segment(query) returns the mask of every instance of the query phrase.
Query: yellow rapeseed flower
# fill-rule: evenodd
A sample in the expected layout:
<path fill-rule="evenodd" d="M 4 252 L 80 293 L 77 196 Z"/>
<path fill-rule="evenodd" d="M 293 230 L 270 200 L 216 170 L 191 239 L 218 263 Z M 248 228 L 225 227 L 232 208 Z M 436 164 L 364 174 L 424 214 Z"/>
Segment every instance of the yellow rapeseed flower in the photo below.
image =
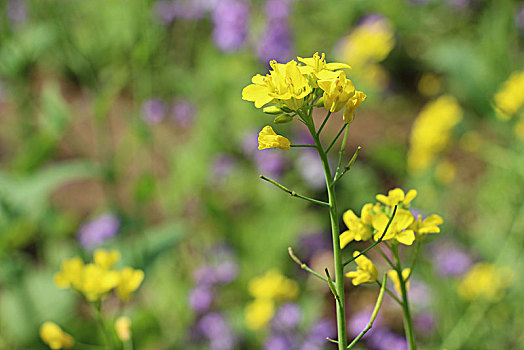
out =
<path fill-rule="evenodd" d="M 274 269 L 268 271 L 265 275 L 253 278 L 249 283 L 248 290 L 252 296 L 258 299 L 289 300 L 296 298 L 298 294 L 298 286 L 296 282 L 283 276 L 281 273 Z"/>
<path fill-rule="evenodd" d="M 144 272 L 140 270 L 136 270 L 129 267 L 125 267 L 119 274 L 119 280 L 116 289 L 117 294 L 120 299 L 124 301 L 127 301 L 132 293 L 138 289 L 144 278 Z"/>
<path fill-rule="evenodd" d="M 324 52 L 320 57 L 317 51 L 311 58 L 307 58 L 297 57 L 298 61 L 304 64 L 304 66 L 298 66 L 299 70 L 304 74 L 312 74 L 315 81 L 320 80 L 326 80 L 335 78 L 337 75 L 336 70 L 343 69 L 349 69 L 351 68 L 348 64 L 332 62 L 334 63 L 326 63 L 325 56 Z"/>
<path fill-rule="evenodd" d="M 363 255 L 361 255 L 355 259 L 358 266 L 356 271 L 351 271 L 345 274 L 347 278 L 352 278 L 352 284 L 356 286 L 362 283 L 374 283 L 378 276 L 378 272 L 375 266 L 372 261 Z M 361 253 L 356 250 L 353 254 L 353 258 L 354 257 Z"/>
<path fill-rule="evenodd" d="M 63 289 L 72 288 L 77 290 L 81 290 L 83 281 L 82 277 L 83 275 L 84 263 L 81 258 L 77 257 L 72 258 L 64 260 L 61 264 L 61 271 L 54 274 L 54 282 L 56 286 Z"/>
<path fill-rule="evenodd" d="M 39 332 L 40 337 L 44 343 L 46 343 L 50 348 L 54 350 L 59 349 L 68 349 L 74 347 L 74 340 L 70 335 L 66 333 L 56 324 L 52 322 L 46 322 L 41 325 Z"/>
<path fill-rule="evenodd" d="M 252 302 L 247 305 L 245 309 L 245 318 L 247 327 L 254 330 L 257 330 L 265 327 L 274 315 L 274 311 L 275 307 L 272 299 L 256 299 Z"/>
<path fill-rule="evenodd" d="M 380 202 L 387 206 L 392 207 L 397 205 L 401 208 L 409 208 L 411 201 L 417 196 L 417 191 L 413 189 L 408 191 L 406 195 L 403 190 L 399 188 L 396 188 L 389 191 L 387 196 L 380 194 L 376 195 L 376 199 Z"/>
<path fill-rule="evenodd" d="M 101 299 L 119 284 L 119 272 L 112 270 L 107 270 L 95 264 L 86 264 L 82 273 L 82 286 L 80 290 L 89 301 L 95 301 Z"/>
<path fill-rule="evenodd" d="M 349 100 L 346 104 L 345 107 L 344 111 L 343 118 L 346 123 L 351 123 L 354 119 L 355 111 L 366 98 L 368 96 L 361 91 L 355 91 L 355 93 Z"/>
<path fill-rule="evenodd" d="M 115 325 L 114 325 L 116 333 L 119 339 L 123 342 L 129 341 L 131 338 L 131 320 L 129 317 L 125 316 L 121 316 L 115 321 Z"/>
<path fill-rule="evenodd" d="M 413 222 L 409 229 L 411 229 L 418 234 L 422 234 L 439 233 L 440 231 L 439 225 L 443 224 L 443 218 L 438 215 L 434 214 L 429 216 L 423 220 L 422 219 L 421 215 L 418 215 L 417 219 Z"/>
<path fill-rule="evenodd" d="M 353 240 L 360 241 L 366 241 L 370 239 L 373 234 L 372 217 L 372 212 L 373 204 L 365 204 L 361 211 L 361 219 L 351 210 L 347 210 L 343 215 L 343 221 L 349 229 L 340 235 L 340 245 L 342 249 Z"/>
<path fill-rule="evenodd" d="M 324 92 L 323 96 L 324 106 L 328 111 L 332 112 L 336 112 L 341 110 L 346 104 L 355 94 L 355 88 L 351 80 L 347 79 L 344 71 L 340 71 L 336 77 L 332 79 L 328 80 L 318 80 L 318 85 Z"/>
<path fill-rule="evenodd" d="M 290 150 L 290 141 L 286 138 L 282 136 L 275 133 L 271 126 L 265 126 L 260 132 L 258 138 L 258 142 L 259 144 L 258 149 L 260 150 L 270 148 L 279 148 L 283 150 Z"/>
<path fill-rule="evenodd" d="M 413 214 L 409 211 L 404 209 L 398 209 L 386 233 L 383 238 L 383 240 L 395 239 L 400 243 L 407 245 L 411 245 L 415 239 L 414 231 L 410 227 L 414 220 Z M 374 238 L 377 241 L 382 235 L 389 221 L 390 217 L 384 213 L 378 213 L 372 217 L 372 223 L 373 227 L 376 231 Z"/>
<path fill-rule="evenodd" d="M 514 279 L 514 275 L 513 271 L 507 268 L 503 268 L 492 264 L 482 263 L 476 263 L 463 278 L 458 287 L 458 291 L 461 297 L 469 301 L 473 300 L 477 298 L 482 298 L 493 301 L 498 301 L 504 296 L 506 288 L 510 286 Z"/>
<path fill-rule="evenodd" d="M 395 289 L 400 297 L 401 294 L 402 295 L 401 287 L 399 278 L 398 273 L 396 270 L 389 270 L 387 273 L 389 278 L 393 281 Z M 409 288 L 409 281 L 406 282 L 406 281 L 409 276 L 411 272 L 411 268 L 406 268 L 402 270 L 402 277 L 405 282 L 406 285 L 406 292 Z"/>
<path fill-rule="evenodd" d="M 104 249 L 97 249 L 94 253 L 93 259 L 95 264 L 104 269 L 109 269 L 115 265 L 118 260 L 120 260 L 121 256 L 120 252 L 118 250 L 114 250 L 108 251 Z"/>
<path fill-rule="evenodd" d="M 508 120 L 524 107 L 524 71 L 516 71 L 511 74 L 507 81 L 504 82 L 500 90 L 494 96 L 495 105 L 498 110 L 497 116 L 502 119 Z"/>

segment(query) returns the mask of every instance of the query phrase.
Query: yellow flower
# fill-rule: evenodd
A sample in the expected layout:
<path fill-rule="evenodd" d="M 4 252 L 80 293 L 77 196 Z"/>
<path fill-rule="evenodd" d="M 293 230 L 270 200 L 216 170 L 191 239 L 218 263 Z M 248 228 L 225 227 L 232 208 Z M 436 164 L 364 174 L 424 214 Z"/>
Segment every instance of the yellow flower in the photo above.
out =
<path fill-rule="evenodd" d="M 282 136 L 275 133 L 271 126 L 265 126 L 260 132 L 258 138 L 258 142 L 259 144 L 258 149 L 260 150 L 270 148 L 279 148 L 283 150 L 290 150 L 290 141 L 286 138 Z"/>
<path fill-rule="evenodd" d="M 400 243 L 407 245 L 411 245 L 415 239 L 414 231 L 410 227 L 414 220 L 413 214 L 409 211 L 404 209 L 398 209 L 386 233 L 383 238 L 383 240 L 395 239 Z M 384 213 L 378 213 L 372 217 L 372 225 L 377 232 L 375 233 L 374 238 L 377 242 L 382 235 L 390 218 Z"/>
<path fill-rule="evenodd" d="M 447 160 L 443 160 L 436 165 L 435 172 L 435 177 L 438 182 L 444 185 L 450 184 L 455 178 L 456 176 L 456 169 L 455 165 L 451 162 Z"/>
<path fill-rule="evenodd" d="M 387 273 L 389 277 L 392 281 L 393 281 L 395 289 L 400 297 L 402 294 L 400 282 L 398 274 L 399 273 L 395 270 L 391 270 Z M 409 281 L 407 281 L 408 276 L 409 277 L 411 270 L 410 268 L 406 268 L 402 270 L 402 278 L 404 281 L 406 285 L 406 292 L 409 288 Z"/>
<path fill-rule="evenodd" d="M 82 284 L 82 277 L 84 266 L 84 262 L 79 257 L 75 257 L 70 259 L 64 260 L 61 264 L 61 271 L 56 273 L 54 276 L 54 282 L 56 286 L 63 289 L 72 288 L 77 290 L 81 290 Z"/>
<path fill-rule="evenodd" d="M 418 218 L 412 224 L 410 228 L 411 229 L 418 234 L 440 233 L 439 225 L 443 224 L 443 218 L 438 215 L 433 214 L 427 217 L 426 219 L 422 220 L 421 215 L 418 215 Z"/>
<path fill-rule="evenodd" d="M 378 271 L 372 261 L 363 255 L 362 255 L 354 259 L 358 265 L 356 271 L 351 271 L 346 273 L 346 277 L 353 279 L 352 284 L 356 286 L 357 285 L 368 282 L 372 283 L 376 281 L 378 275 Z M 353 258 L 354 257 L 361 253 L 356 250 L 353 254 Z"/>
<path fill-rule="evenodd" d="M 56 324 L 52 322 L 46 322 L 41 325 L 39 333 L 40 333 L 40 337 L 44 343 L 45 343 L 52 349 L 67 349 L 72 348 L 74 344 L 74 340 L 70 335 L 66 333 Z"/>
<path fill-rule="evenodd" d="M 516 114 L 524 105 L 524 71 L 518 71 L 511 74 L 507 81 L 504 82 L 500 90 L 495 94 L 494 99 L 496 107 L 501 112 L 496 114 L 499 118 L 507 120 Z"/>
<path fill-rule="evenodd" d="M 342 109 L 347 102 L 354 96 L 355 92 L 355 88 L 351 80 L 347 79 L 344 71 L 340 71 L 337 76 L 333 79 L 329 80 L 320 80 L 317 82 L 319 87 L 324 91 L 323 98 L 324 102 L 324 106 L 328 111 L 332 112 L 336 112 Z"/>
<path fill-rule="evenodd" d="M 119 281 L 119 274 L 117 271 L 107 270 L 95 264 L 86 264 L 82 273 L 82 286 L 80 290 L 86 297 L 90 301 L 95 301 L 102 298 L 118 285 Z"/>
<path fill-rule="evenodd" d="M 340 245 L 342 249 L 353 240 L 360 241 L 366 241 L 370 239 L 373 234 L 372 219 L 372 212 L 373 204 L 365 204 L 361 211 L 361 219 L 351 210 L 346 211 L 343 215 L 343 221 L 349 229 L 340 235 Z"/>
<path fill-rule="evenodd" d="M 477 298 L 482 298 L 493 301 L 499 301 L 504 295 L 506 290 L 512 283 L 514 279 L 514 272 L 507 268 L 485 263 L 478 263 L 473 266 L 460 283 L 458 289 L 460 296 L 469 301 L 473 300 Z"/>
<path fill-rule="evenodd" d="M 130 318 L 125 316 L 120 316 L 115 322 L 115 328 L 118 338 L 123 342 L 129 341 L 131 338 L 131 320 Z"/>
<path fill-rule="evenodd" d="M 408 191 L 405 195 L 403 190 L 399 188 L 396 188 L 388 191 L 388 196 L 381 194 L 376 195 L 376 199 L 380 202 L 390 207 L 394 207 L 395 205 L 399 205 L 399 207 L 408 208 L 411 202 L 417 195 L 417 191 L 413 189 Z"/>
<path fill-rule="evenodd" d="M 304 74 L 312 74 L 315 80 L 326 80 L 335 78 L 337 75 L 337 73 L 332 71 L 343 69 L 348 69 L 352 68 L 348 65 L 343 63 L 327 63 L 325 60 L 325 56 L 324 52 L 320 57 L 317 51 L 311 58 L 307 58 L 297 57 L 298 61 L 304 64 L 304 66 L 298 66 L 299 70 Z"/>
<path fill-rule="evenodd" d="M 256 299 L 245 307 L 245 318 L 247 327 L 254 330 L 257 330 L 265 327 L 274 315 L 274 302 L 270 299 Z"/>
<path fill-rule="evenodd" d="M 132 293 L 138 289 L 144 278 L 144 272 L 140 270 L 135 270 L 129 267 L 125 267 L 119 274 L 119 280 L 116 291 L 119 298 L 124 301 L 127 301 Z"/>
<path fill-rule="evenodd" d="M 453 96 L 445 95 L 432 102 L 428 103 L 419 114 L 413 125 L 410 138 L 410 147 L 408 153 L 408 170 L 413 173 L 421 172 L 429 168 L 438 154 L 443 151 L 448 144 L 451 137 L 451 129 L 462 119 L 462 110 Z"/>
<path fill-rule="evenodd" d="M 304 99 L 312 90 L 306 77 L 300 72 L 296 61 L 291 61 L 285 64 L 280 64 L 275 61 L 270 61 L 271 70 L 265 77 L 258 74 L 252 78 L 252 83 L 243 89 L 242 94 L 242 99 L 255 102 L 255 108 L 260 108 L 266 104 L 279 102 L 284 104 L 291 109 L 295 110 L 301 107 L 304 103 Z"/>
<path fill-rule="evenodd" d="M 252 296 L 258 299 L 267 299 L 290 300 L 295 298 L 298 294 L 298 286 L 296 282 L 287 278 L 274 269 L 268 271 L 265 275 L 253 278 L 249 283 L 248 290 Z"/>
<path fill-rule="evenodd" d="M 367 95 L 360 91 L 355 91 L 355 94 L 349 100 L 346 104 L 345 107 L 344 111 L 343 118 L 346 123 L 351 123 L 354 119 L 354 111 L 360 106 L 362 102 L 366 99 Z"/>
<path fill-rule="evenodd" d="M 118 250 L 114 250 L 108 251 L 103 249 L 99 249 L 95 251 L 93 259 L 94 259 L 95 264 L 104 269 L 109 269 L 115 265 L 117 261 L 121 258 L 121 254 Z"/>

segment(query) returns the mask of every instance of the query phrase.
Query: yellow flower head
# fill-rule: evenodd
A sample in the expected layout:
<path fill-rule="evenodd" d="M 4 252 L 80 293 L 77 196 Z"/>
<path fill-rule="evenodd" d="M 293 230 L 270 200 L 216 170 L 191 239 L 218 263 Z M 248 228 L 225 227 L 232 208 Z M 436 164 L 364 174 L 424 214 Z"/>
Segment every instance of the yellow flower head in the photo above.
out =
<path fill-rule="evenodd" d="M 41 325 L 39 333 L 40 333 L 40 337 L 44 343 L 45 343 L 52 349 L 67 349 L 72 348 L 74 344 L 74 340 L 70 335 L 66 333 L 56 324 L 52 322 L 46 322 Z"/>
<path fill-rule="evenodd" d="M 477 298 L 482 298 L 493 301 L 499 301 L 504 295 L 506 290 L 512 283 L 514 279 L 514 272 L 507 268 L 485 263 L 478 263 L 473 266 L 460 283 L 458 289 L 460 296 L 469 301 L 473 300 Z"/>
<path fill-rule="evenodd" d="M 361 211 L 361 219 L 351 210 L 346 211 L 343 215 L 343 221 L 349 229 L 340 235 L 340 245 L 342 249 L 353 240 L 360 241 L 366 241 L 370 239 L 373 234 L 372 217 L 372 212 L 373 204 L 365 204 Z"/>
<path fill-rule="evenodd" d="M 254 330 L 257 330 L 265 327 L 274 315 L 274 310 L 275 308 L 273 300 L 269 299 L 256 299 L 247 305 L 245 309 L 245 318 L 247 327 Z"/>
<path fill-rule="evenodd" d="M 304 102 L 304 98 L 312 92 L 312 89 L 308 82 L 307 78 L 300 72 L 296 61 L 291 61 L 285 64 L 281 64 L 274 61 L 270 61 L 271 70 L 265 77 L 258 74 L 252 78 L 252 83 L 243 89 L 242 94 L 242 99 L 255 102 L 255 108 L 260 108 L 266 104 L 279 102 L 284 104 L 291 109 L 295 110 L 301 107 Z"/>
<path fill-rule="evenodd" d="M 407 245 L 411 245 L 415 239 L 414 231 L 410 227 L 414 220 L 413 214 L 409 211 L 404 209 L 398 209 L 386 233 L 383 238 L 383 240 L 395 239 L 400 243 Z M 384 213 L 378 213 L 372 217 L 372 223 L 373 227 L 376 231 L 374 238 L 377 242 L 382 235 L 389 221 L 390 217 Z"/>
<path fill-rule="evenodd" d="M 355 88 L 351 80 L 347 79 L 344 71 L 339 71 L 337 76 L 335 78 L 328 80 L 320 80 L 317 82 L 319 87 L 324 91 L 323 98 L 324 102 L 324 106 L 328 111 L 332 112 L 336 112 L 342 109 L 347 102 L 354 96 L 355 92 Z"/>
<path fill-rule="evenodd" d="M 86 264 L 82 274 L 82 286 L 80 290 L 86 297 L 90 301 L 100 300 L 119 284 L 119 272 L 112 270 L 107 270 L 95 264 Z"/>
<path fill-rule="evenodd" d="M 265 275 L 253 278 L 249 283 L 248 289 L 251 295 L 257 299 L 288 300 L 294 299 L 298 294 L 298 286 L 296 282 L 285 277 L 276 270 L 273 269 L 268 271 Z"/>
<path fill-rule="evenodd" d="M 509 119 L 517 113 L 521 109 L 524 107 L 524 71 L 518 71 L 511 74 L 507 81 L 505 81 L 500 90 L 495 94 L 494 99 L 496 107 L 500 111 L 496 115 L 501 119 Z"/>
<path fill-rule="evenodd" d="M 299 66 L 299 70 L 304 74 L 312 74 L 315 80 L 327 80 L 335 78 L 337 74 L 334 70 L 345 69 L 349 69 L 351 68 L 348 64 L 332 62 L 334 63 L 326 63 L 325 56 L 324 52 L 320 57 L 317 51 L 311 58 L 307 58 L 297 57 L 298 61 L 304 64 L 304 66 Z"/>
<path fill-rule="evenodd" d="M 260 150 L 270 148 L 279 148 L 283 150 L 290 150 L 290 141 L 286 138 L 282 136 L 275 133 L 271 126 L 265 126 L 260 132 L 258 138 L 258 142 L 259 144 L 258 149 Z"/>
<path fill-rule="evenodd" d="M 144 278 L 144 272 L 140 270 L 135 270 L 129 267 L 125 267 L 119 274 L 119 280 L 116 291 L 119 298 L 124 301 L 127 301 L 132 293 L 138 289 Z"/>
<path fill-rule="evenodd" d="M 354 95 L 350 98 L 348 102 L 346 103 L 343 116 L 343 120 L 347 123 L 351 123 L 354 119 L 354 113 L 356 109 L 360 106 L 362 102 L 366 99 L 367 95 L 360 91 L 355 91 Z"/>
<path fill-rule="evenodd" d="M 82 285 L 83 281 L 82 276 L 83 275 L 84 263 L 81 258 L 75 257 L 70 259 L 64 260 L 61 264 L 61 271 L 56 273 L 54 276 L 54 282 L 56 286 L 63 289 L 72 288 L 77 290 L 81 290 Z"/>
<path fill-rule="evenodd" d="M 115 327 L 116 333 L 119 339 L 123 342 L 129 341 L 131 338 L 131 320 L 129 317 L 125 316 L 120 316 L 115 322 Z"/>
<path fill-rule="evenodd" d="M 117 250 L 113 250 L 109 251 L 103 249 L 99 249 L 95 251 L 94 256 L 94 263 L 100 267 L 104 269 L 109 269 L 115 265 L 121 257 L 121 253 Z"/>
<path fill-rule="evenodd" d="M 376 195 L 376 199 L 380 202 L 387 206 L 392 207 L 396 205 L 403 208 L 409 208 L 410 202 L 417 196 L 417 191 L 413 189 L 409 191 L 405 195 L 403 190 L 399 188 L 396 188 L 389 191 L 387 196 L 380 194 Z"/>
<path fill-rule="evenodd" d="M 346 273 L 346 277 L 353 279 L 352 284 L 356 286 L 360 284 L 369 282 L 371 283 L 375 282 L 378 276 L 378 272 L 375 266 L 372 261 L 363 255 L 361 255 L 355 259 L 358 266 L 356 271 L 351 271 Z M 354 257 L 361 253 L 356 250 L 353 254 L 353 258 Z"/>
<path fill-rule="evenodd" d="M 398 274 L 398 272 L 394 270 L 389 270 L 387 274 L 389 278 L 393 281 L 395 288 L 399 296 L 402 295 L 400 280 Z M 409 281 L 407 281 L 408 277 L 410 276 L 411 270 L 410 268 L 406 268 L 402 270 L 402 278 L 406 285 L 406 292 L 409 288 Z"/>
<path fill-rule="evenodd" d="M 443 224 L 443 218 L 438 215 L 433 214 L 422 220 L 421 214 L 417 216 L 419 217 L 412 224 L 410 228 L 416 233 L 420 234 L 439 233 L 440 231 L 439 225 Z"/>

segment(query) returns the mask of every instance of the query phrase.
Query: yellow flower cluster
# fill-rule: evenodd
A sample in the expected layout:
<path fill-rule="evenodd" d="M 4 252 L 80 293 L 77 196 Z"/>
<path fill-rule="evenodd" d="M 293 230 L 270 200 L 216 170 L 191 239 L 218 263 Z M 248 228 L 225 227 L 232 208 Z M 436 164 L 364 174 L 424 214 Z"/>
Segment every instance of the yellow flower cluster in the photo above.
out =
<path fill-rule="evenodd" d="M 246 324 L 251 329 L 260 329 L 266 326 L 273 316 L 275 308 L 275 302 L 295 299 L 298 294 L 298 286 L 296 282 L 287 278 L 275 269 L 269 271 L 264 275 L 251 280 L 248 287 L 249 293 L 256 299 L 246 306 L 245 312 Z"/>
<path fill-rule="evenodd" d="M 482 298 L 493 301 L 498 301 L 504 296 L 506 288 L 510 286 L 513 281 L 514 277 L 513 271 L 490 264 L 484 263 L 478 263 L 472 267 L 458 286 L 458 291 L 461 297 L 469 301 L 473 300 L 477 298 Z"/>
<path fill-rule="evenodd" d="M 494 95 L 494 101 L 498 112 L 497 116 L 502 119 L 506 120 L 517 114 L 524 106 L 524 71 L 518 71 L 511 74 L 509 78 L 503 84 L 499 91 Z"/>
<path fill-rule="evenodd" d="M 40 337 L 44 343 L 46 343 L 50 348 L 54 350 L 59 349 L 68 349 L 74 347 L 74 340 L 70 334 L 64 332 L 57 324 L 51 322 L 46 322 L 41 325 L 39 333 L 40 333 Z"/>
<path fill-rule="evenodd" d="M 416 217 L 408 210 L 412 201 L 417 195 L 416 190 L 410 190 L 405 194 L 403 190 L 398 187 L 389 191 L 387 196 L 382 194 L 376 196 L 378 203 L 373 204 L 369 203 L 364 205 L 362 209 L 360 218 L 351 210 L 346 211 L 343 215 L 343 221 L 349 229 L 340 235 L 340 244 L 342 249 L 353 241 L 365 241 L 369 240 L 373 237 L 375 241 L 379 240 L 383 233 L 391 217 L 395 205 L 398 205 L 397 211 L 386 233 L 382 240 L 393 240 L 406 245 L 410 245 L 414 242 L 416 235 L 424 235 L 430 233 L 436 233 L 440 232 L 438 225 L 443 224 L 443 219 L 437 215 L 432 215 L 422 220 L 421 216 Z"/>
<path fill-rule="evenodd" d="M 61 265 L 61 271 L 56 273 L 54 277 L 55 286 L 65 289 L 71 288 L 83 294 L 89 302 L 104 299 L 114 288 L 119 298 L 124 301 L 128 300 L 132 293 L 139 287 L 143 280 L 145 274 L 140 270 L 135 270 L 130 267 L 125 267 L 119 271 L 112 268 L 120 258 L 120 252 L 115 250 L 109 251 L 101 249 L 94 252 L 93 263 L 85 264 L 80 257 L 76 257 L 63 261 Z"/>
<path fill-rule="evenodd" d="M 440 97 L 436 100 L 427 104 L 420 113 L 415 121 L 411 132 L 410 143 L 410 147 L 408 153 L 408 170 L 413 173 L 421 172 L 429 168 L 437 155 L 445 149 L 449 142 L 452 128 L 461 120 L 463 111 L 453 96 L 445 95 Z"/>
<path fill-rule="evenodd" d="M 354 257 L 359 256 L 355 260 L 357 264 L 357 270 L 346 273 L 346 277 L 352 278 L 352 284 L 356 286 L 362 283 L 368 283 L 368 282 L 372 283 L 376 281 L 378 276 L 378 272 L 377 269 L 370 259 L 369 259 L 363 255 L 357 256 L 361 253 L 359 251 L 355 251 L 353 254 Z"/>

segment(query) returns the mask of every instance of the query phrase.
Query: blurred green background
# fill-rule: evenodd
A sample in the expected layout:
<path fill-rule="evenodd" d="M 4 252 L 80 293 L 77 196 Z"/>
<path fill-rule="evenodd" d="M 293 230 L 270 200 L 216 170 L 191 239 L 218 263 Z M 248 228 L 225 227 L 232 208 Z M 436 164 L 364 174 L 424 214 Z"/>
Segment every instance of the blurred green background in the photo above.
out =
<path fill-rule="evenodd" d="M 301 149 L 256 151 L 258 130 L 272 123 L 272 119 L 241 98 L 241 92 L 254 74 L 267 72 L 269 59 L 284 61 L 325 51 L 327 60 L 352 64 L 351 80 L 368 95 L 349 131 L 348 152 L 363 146 L 356 164 L 338 187 L 339 208 L 359 211 L 363 204 L 394 187 L 419 190 L 413 206 L 422 213 L 438 213 L 446 220 L 441 234 L 431 236 L 421 253 L 410 291 L 420 349 L 524 349 L 524 284 L 522 279 L 524 236 L 524 90 L 524 63 L 524 2 L 500 0 L 398 0 L 383 1 L 287 0 L 248 1 L 234 0 L 102 0 L 76 1 L 2 0 L 0 18 L 0 349 L 45 349 L 37 330 L 44 321 L 53 320 L 80 342 L 99 344 L 102 339 L 85 305 L 73 292 L 56 289 L 52 279 L 62 260 L 78 254 L 88 260 L 96 247 L 120 249 L 124 263 L 146 271 L 143 285 L 123 311 L 132 318 L 135 349 L 330 349 L 324 338 L 333 332 L 334 307 L 329 290 L 306 274 L 286 255 L 288 246 L 319 272 L 331 262 L 328 212 L 287 196 L 258 178 L 260 172 L 307 196 L 325 198 L 322 168 L 316 154 Z M 248 290 L 249 280 L 275 268 L 300 286 L 297 299 L 281 303 L 272 321 L 260 330 L 246 327 L 245 308 L 253 299 Z M 513 282 L 494 297 L 463 298 L 457 288 L 478 262 L 514 270 Z M 360 343 L 359 349 L 404 349 L 401 310 L 387 299 L 373 332 Z M 347 281 L 350 335 L 364 327 L 378 290 L 375 285 L 354 287 Z M 300 122 L 275 127 L 293 142 L 308 139 Z M 338 114 L 325 128 L 325 143 L 335 135 L 343 120 Z M 104 310 L 110 317 L 122 311 L 109 299 Z M 478 288 L 491 288 L 495 276 L 483 276 Z"/>

